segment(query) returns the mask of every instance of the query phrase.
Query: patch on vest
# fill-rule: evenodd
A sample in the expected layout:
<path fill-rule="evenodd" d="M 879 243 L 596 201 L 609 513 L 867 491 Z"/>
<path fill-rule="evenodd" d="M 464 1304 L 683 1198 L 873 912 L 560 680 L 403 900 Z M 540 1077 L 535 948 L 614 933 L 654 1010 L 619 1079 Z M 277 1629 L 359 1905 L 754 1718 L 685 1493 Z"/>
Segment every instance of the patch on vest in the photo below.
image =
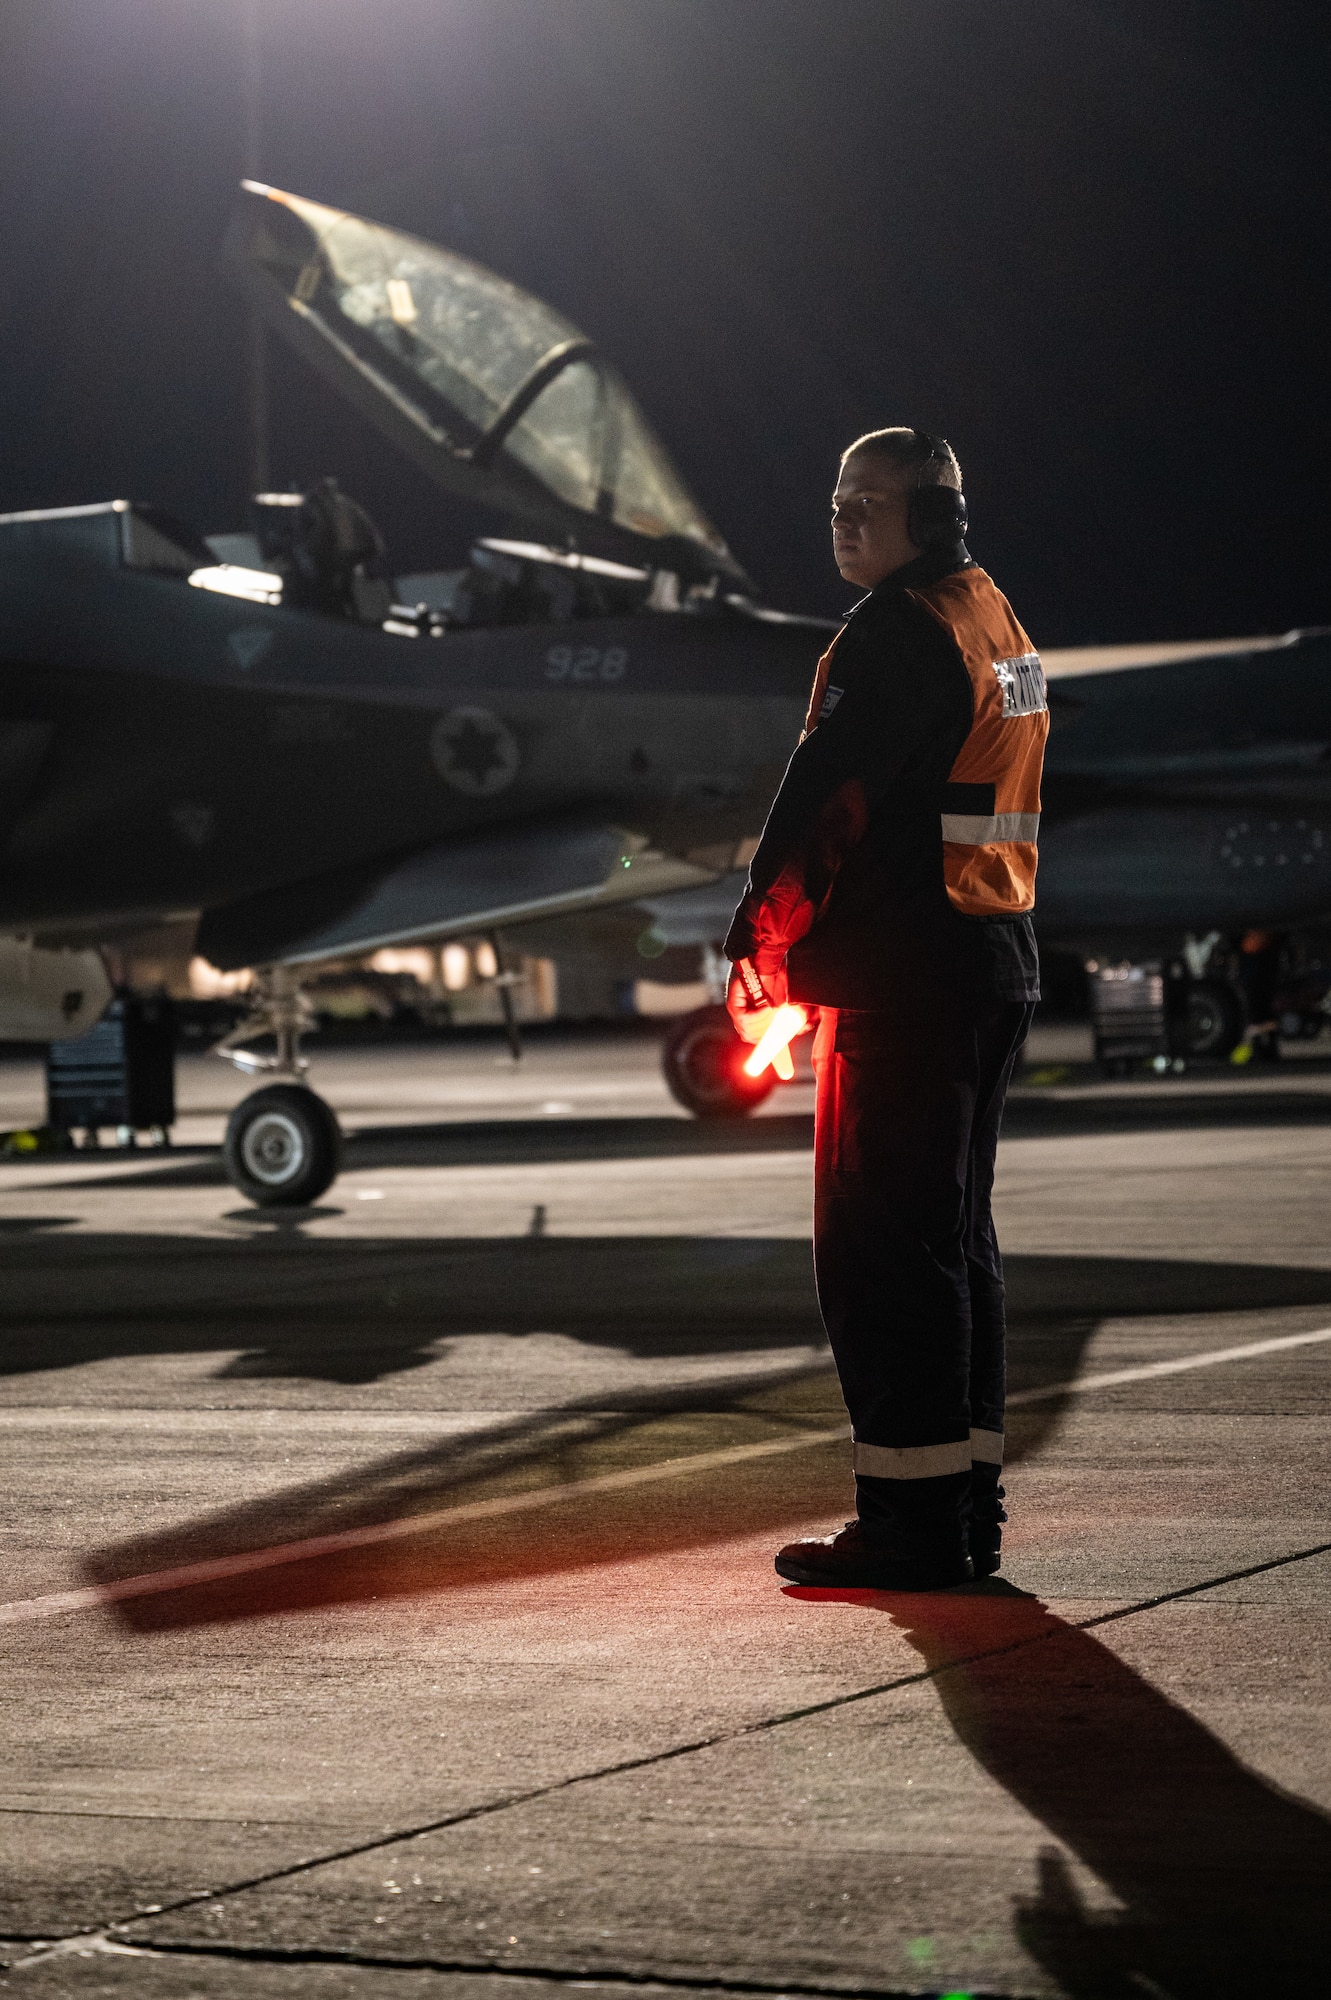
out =
<path fill-rule="evenodd" d="M 993 670 L 1003 690 L 1003 717 L 1022 716 L 1046 711 L 1048 707 L 1046 682 L 1038 653 L 1032 653 L 993 662 Z"/>
<path fill-rule="evenodd" d="M 829 719 L 843 695 L 844 689 L 828 685 L 825 691 L 818 717 L 819 722 Z"/>

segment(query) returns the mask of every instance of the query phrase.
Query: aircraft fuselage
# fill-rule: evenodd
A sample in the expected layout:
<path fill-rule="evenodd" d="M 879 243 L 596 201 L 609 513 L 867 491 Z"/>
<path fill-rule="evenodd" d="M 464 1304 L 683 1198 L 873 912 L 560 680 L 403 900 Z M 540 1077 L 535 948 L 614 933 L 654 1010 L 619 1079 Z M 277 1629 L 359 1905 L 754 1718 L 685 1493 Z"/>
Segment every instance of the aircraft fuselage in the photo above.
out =
<path fill-rule="evenodd" d="M 113 514 L 0 528 L 0 611 L 5 625 L 4 717 L 49 728 L 50 741 L 24 800 L 13 797 L 0 898 L 0 928 L 88 927 L 166 916 L 487 828 L 593 807 L 671 852 L 730 847 L 758 830 L 799 728 L 821 636 L 803 624 L 771 624 L 731 611 L 504 626 L 413 636 L 192 588 L 184 576 L 137 572 L 120 566 Z"/>
<path fill-rule="evenodd" d="M 365 625 L 191 587 L 186 575 L 125 567 L 120 513 L 93 509 L 0 525 L 0 610 L 6 632 L 0 722 L 7 760 L 0 929 L 92 938 L 498 828 L 590 812 L 715 876 L 731 867 L 737 845 L 757 834 L 796 738 L 825 627 L 741 609 L 626 615 L 427 632 Z M 1312 634 L 1278 647 L 1053 679 L 1036 921 L 1045 940 L 1087 947 L 1200 931 L 1319 924 L 1331 914 L 1331 637 Z"/>

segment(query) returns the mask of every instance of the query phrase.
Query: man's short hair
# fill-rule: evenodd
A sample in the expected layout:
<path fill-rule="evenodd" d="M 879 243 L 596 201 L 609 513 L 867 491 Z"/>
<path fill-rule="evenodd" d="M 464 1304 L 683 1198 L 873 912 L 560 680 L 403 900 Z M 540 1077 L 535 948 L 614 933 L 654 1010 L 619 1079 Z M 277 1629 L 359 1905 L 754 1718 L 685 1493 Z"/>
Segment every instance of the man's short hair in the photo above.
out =
<path fill-rule="evenodd" d="M 871 456 L 889 463 L 911 484 L 952 487 L 960 492 L 962 485 L 961 471 L 956 455 L 944 439 L 931 437 L 912 427 L 896 426 L 866 433 L 854 441 L 841 455 L 842 467 L 854 457 Z"/>

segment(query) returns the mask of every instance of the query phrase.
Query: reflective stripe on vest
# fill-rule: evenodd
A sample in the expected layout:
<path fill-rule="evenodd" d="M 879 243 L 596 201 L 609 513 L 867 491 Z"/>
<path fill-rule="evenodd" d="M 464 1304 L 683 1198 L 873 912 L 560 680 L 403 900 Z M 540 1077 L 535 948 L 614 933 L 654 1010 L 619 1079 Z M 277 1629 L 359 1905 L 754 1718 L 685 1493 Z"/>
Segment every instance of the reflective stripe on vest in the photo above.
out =
<path fill-rule="evenodd" d="M 1048 722 L 1047 693 L 1039 657 L 1002 594 L 983 570 L 975 566 L 946 576 L 928 588 L 908 592 L 950 634 L 973 686 L 973 726 L 955 761 L 939 808 L 945 883 L 951 904 L 963 914 L 978 916 L 1015 915 L 1033 908 L 1040 809 L 1040 782 Z"/>
<path fill-rule="evenodd" d="M 945 842 L 959 845 L 980 846 L 1013 842 L 1034 844 L 1038 840 L 1040 813 L 999 814 L 987 816 L 942 813 L 941 818 L 942 837 Z"/>

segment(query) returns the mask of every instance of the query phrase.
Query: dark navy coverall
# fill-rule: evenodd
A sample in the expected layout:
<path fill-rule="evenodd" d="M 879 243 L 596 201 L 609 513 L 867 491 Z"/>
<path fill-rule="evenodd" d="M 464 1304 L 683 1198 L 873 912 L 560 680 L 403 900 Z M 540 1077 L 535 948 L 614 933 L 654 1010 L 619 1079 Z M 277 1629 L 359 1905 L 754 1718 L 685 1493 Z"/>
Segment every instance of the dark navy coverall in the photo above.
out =
<path fill-rule="evenodd" d="M 793 756 L 762 835 L 724 951 L 769 974 L 785 963 L 792 999 L 818 1005 L 814 1254 L 819 1301 L 853 1426 L 858 1514 L 864 1527 L 893 1559 L 950 1555 L 971 1534 L 998 1545 L 1004 1392 L 1003 1272 L 989 1207 L 1004 1094 L 1039 995 L 1037 955 L 1030 916 L 964 917 L 951 906 L 944 884 L 939 802 L 974 715 L 971 681 L 949 634 L 906 593 L 971 563 L 960 546 L 923 556 L 879 585 L 852 611 L 832 657 L 821 713 Z"/>

